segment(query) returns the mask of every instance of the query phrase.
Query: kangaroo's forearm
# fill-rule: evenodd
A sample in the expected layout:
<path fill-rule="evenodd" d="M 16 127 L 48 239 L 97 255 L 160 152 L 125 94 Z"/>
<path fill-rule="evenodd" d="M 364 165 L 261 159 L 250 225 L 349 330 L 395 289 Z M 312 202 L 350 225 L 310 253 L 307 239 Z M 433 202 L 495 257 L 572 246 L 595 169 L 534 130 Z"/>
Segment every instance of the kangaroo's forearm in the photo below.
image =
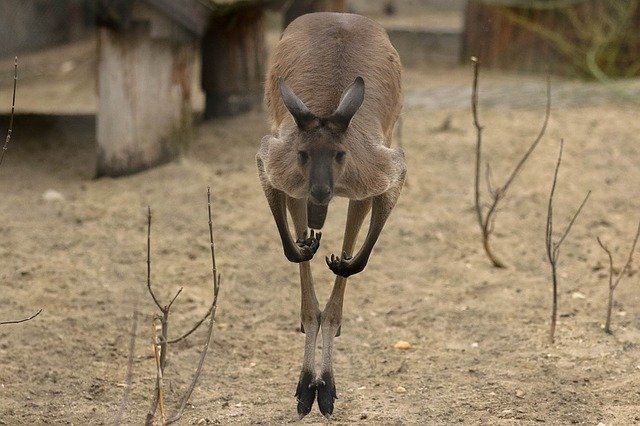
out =
<path fill-rule="evenodd" d="M 313 231 L 307 239 L 306 235 L 300 240 L 294 241 L 290 232 L 287 219 L 286 204 L 286 196 L 283 192 L 271 187 L 266 187 L 265 194 L 267 199 L 279 233 L 285 256 L 288 260 L 294 263 L 298 263 L 311 260 L 319 247 L 321 237 L 321 233 L 313 234 Z"/>
<path fill-rule="evenodd" d="M 273 188 L 271 188 L 265 191 L 270 208 L 278 230 L 285 256 L 290 262 L 303 262 L 302 257 L 299 249 L 291 236 L 286 215 L 286 195 L 280 191 Z"/>
<path fill-rule="evenodd" d="M 351 258 L 344 258 L 336 260 L 328 261 L 330 268 L 338 275 L 346 278 L 363 271 L 367 264 L 372 251 L 393 208 L 398 197 L 399 191 L 389 191 L 373 198 L 372 203 L 371 216 L 369 228 L 363 244 L 358 252 Z"/>

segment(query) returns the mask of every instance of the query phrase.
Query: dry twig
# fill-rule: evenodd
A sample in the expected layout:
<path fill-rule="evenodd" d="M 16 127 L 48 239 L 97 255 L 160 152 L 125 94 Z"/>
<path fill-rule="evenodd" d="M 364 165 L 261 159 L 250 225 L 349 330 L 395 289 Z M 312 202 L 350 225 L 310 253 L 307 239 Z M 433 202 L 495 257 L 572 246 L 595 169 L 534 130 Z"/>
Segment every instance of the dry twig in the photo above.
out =
<path fill-rule="evenodd" d="M 8 147 L 11 137 L 13 129 L 14 114 L 15 108 L 16 91 L 17 83 L 17 72 L 18 60 L 16 55 L 14 65 L 14 80 L 13 85 L 12 106 L 10 116 L 10 121 L 8 130 L 4 145 L 3 144 L 2 152 L 0 155 L 0 164 L 1 166 L 6 151 L 7 151 Z"/>
<path fill-rule="evenodd" d="M 149 206 L 147 217 L 148 221 L 147 234 L 147 288 L 154 302 L 163 315 L 156 315 L 154 318 L 154 354 L 157 359 L 158 372 L 156 382 L 155 396 L 146 420 L 146 424 L 151 425 L 159 404 L 164 422 L 163 387 L 162 377 L 166 363 L 168 335 L 169 317 L 171 307 L 184 288 L 181 287 L 177 292 L 168 305 L 161 305 L 152 288 L 151 281 L 151 258 L 150 254 L 151 238 L 151 211 Z M 159 320 L 160 326 L 156 327 L 155 322 Z"/>
<path fill-rule="evenodd" d="M 0 156 L 0 165 L 1 165 L 6 151 L 12 135 L 15 107 L 16 92 L 17 82 L 17 69 L 18 61 L 16 55 L 14 65 L 14 80 L 13 85 L 12 106 L 10 116 L 10 120 L 6 138 Z M 0 325 L 18 324 L 29 321 L 33 319 L 39 315 L 42 311 L 42 308 L 34 314 L 29 317 L 22 319 L 18 320 L 14 320 L 0 321 Z"/>
<path fill-rule="evenodd" d="M 31 316 L 23 319 L 17 320 L 0 321 L 0 325 L 17 324 L 29 321 L 33 319 L 39 315 L 42 311 L 42 309 L 41 309 Z"/>
<path fill-rule="evenodd" d="M 152 424 L 157 410 L 160 409 L 161 416 L 163 425 L 174 423 L 182 417 L 184 410 L 201 374 L 205 359 L 211 340 L 216 311 L 221 278 L 217 270 L 215 258 L 215 249 L 213 237 L 213 228 L 211 210 L 211 196 L 210 189 L 208 186 L 207 194 L 208 218 L 212 268 L 213 300 L 210 308 L 205 316 L 189 331 L 177 339 L 168 340 L 168 319 L 171 306 L 183 289 L 181 287 L 168 305 L 162 306 L 153 292 L 150 277 L 150 240 L 151 218 L 150 208 L 148 211 L 147 256 L 147 287 L 156 305 L 162 313 L 154 318 L 154 353 L 156 360 L 157 372 L 155 397 L 146 419 L 146 424 Z M 177 410 L 171 417 L 167 419 L 163 398 L 163 379 L 166 362 L 167 343 L 175 343 L 185 338 L 192 333 L 209 317 L 209 324 L 207 337 L 203 346 L 198 364 L 190 385 L 185 393 Z"/>
<path fill-rule="evenodd" d="M 604 250 L 608 257 L 609 263 L 608 299 L 605 328 L 605 332 L 611 334 L 611 318 L 614 292 L 619 284 L 622 277 L 630 266 L 631 264 L 637 243 L 640 236 L 640 222 L 639 222 L 630 251 L 628 256 L 627 261 L 614 280 L 614 270 L 612 253 L 605 244 L 601 241 L 600 237 L 597 237 L 597 241 L 601 248 Z"/>
<path fill-rule="evenodd" d="M 552 312 L 549 339 L 550 343 L 554 343 L 557 318 L 558 294 L 557 263 L 561 246 L 587 201 L 592 191 L 588 192 L 581 204 L 572 217 L 563 233 L 557 242 L 553 242 L 553 199 L 557 182 L 558 174 L 561 163 L 564 142 L 561 140 L 559 153 L 549 198 L 547 215 L 545 244 L 547 256 L 551 267 L 552 289 L 553 289 L 552 302 Z"/>
<path fill-rule="evenodd" d="M 493 253 L 489 240 L 492 234 L 499 203 L 506 195 L 509 188 L 520 172 L 545 133 L 550 115 L 551 102 L 550 87 L 550 76 L 547 72 L 546 106 L 543 124 L 537 136 L 511 172 L 503 185 L 495 189 L 491 181 L 491 168 L 487 162 L 486 169 L 486 181 L 491 201 L 485 209 L 481 202 L 480 179 L 482 164 L 482 132 L 483 128 L 480 124 L 478 116 L 478 88 L 479 62 L 477 58 L 472 57 L 473 68 L 472 107 L 473 120 L 476 131 L 476 151 L 474 200 L 477 219 L 481 232 L 484 250 L 494 267 L 503 268 L 507 266 Z"/>
<path fill-rule="evenodd" d="M 205 359 L 209 346 L 211 340 L 217 307 L 218 295 L 219 293 L 221 277 L 217 270 L 215 258 L 215 249 L 213 235 L 213 231 L 211 211 L 211 206 L 210 189 L 208 186 L 207 190 L 209 226 L 210 244 L 212 267 L 213 301 L 208 313 L 209 319 L 209 324 L 207 337 L 202 350 L 198 365 L 193 377 L 190 385 L 181 402 L 180 406 L 175 414 L 168 420 L 166 424 L 170 424 L 177 421 L 182 417 L 184 410 L 191 395 L 201 374 Z M 195 328 L 203 322 L 201 320 Z"/>

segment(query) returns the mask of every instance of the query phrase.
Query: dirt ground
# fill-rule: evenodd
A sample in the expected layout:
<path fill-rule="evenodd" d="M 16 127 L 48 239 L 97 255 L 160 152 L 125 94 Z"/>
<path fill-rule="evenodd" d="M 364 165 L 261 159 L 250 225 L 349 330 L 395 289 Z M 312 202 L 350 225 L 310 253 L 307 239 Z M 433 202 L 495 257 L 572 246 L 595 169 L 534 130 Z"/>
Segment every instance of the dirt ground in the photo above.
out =
<path fill-rule="evenodd" d="M 612 247 L 618 266 L 627 254 L 639 216 L 640 107 L 595 84 L 553 79 L 554 103 L 547 133 L 505 200 L 495 226 L 494 248 L 509 268 L 493 269 L 483 253 L 473 209 L 474 133 L 469 105 L 471 68 L 406 70 L 405 79 L 407 106 L 403 115 L 403 140 L 409 171 L 408 182 L 365 271 L 349 280 L 341 336 L 336 341 L 335 368 L 338 398 L 332 423 L 412 424 L 479 423 L 502 424 L 554 423 L 627 424 L 640 422 L 640 296 L 637 259 L 616 293 L 612 336 L 603 333 L 607 288 L 607 259 L 595 241 L 598 235 Z M 205 369 L 181 424 L 278 424 L 296 421 L 294 392 L 302 359 L 303 336 L 299 331 L 299 288 L 296 266 L 286 261 L 255 171 L 254 154 L 268 128 L 263 111 L 198 125 L 194 142 L 182 160 L 122 179 L 93 179 L 95 160 L 94 116 L 17 116 L 11 146 L 0 169 L 0 280 L 0 320 L 23 317 L 42 307 L 43 313 L 31 322 L 0 327 L 0 424 L 106 424 L 114 422 L 124 391 L 132 310 L 137 305 L 141 313 L 135 356 L 132 393 L 126 409 L 127 423 L 141 424 L 149 407 L 155 378 L 150 341 L 153 306 L 146 292 L 146 206 L 153 208 L 152 281 L 163 301 L 185 286 L 173 309 L 170 334 L 176 337 L 207 312 L 211 295 L 205 187 L 211 185 L 214 202 L 214 228 L 222 287 L 214 337 Z M 481 113 L 486 151 L 496 181 L 501 181 L 537 133 L 543 118 L 544 79 L 490 72 L 481 75 Z M 556 228 L 561 229 L 589 189 L 594 192 L 559 255 L 560 314 L 555 344 L 547 344 L 552 289 L 544 249 L 544 230 L 548 195 L 560 138 L 567 142 L 556 197 Z M 93 64 L 80 47 L 71 67 L 72 79 L 24 71 L 18 100 L 66 105 L 66 112 L 92 112 L 92 82 L 84 77 Z M 167 405 L 174 408 L 190 379 L 205 335 L 203 330 L 171 349 L 166 373 Z M 321 303 L 328 297 L 333 277 L 322 257 L 339 250 L 346 211 L 345 200 L 336 200 L 330 208 L 321 247 L 312 264 Z M 49 56 L 53 74 L 70 69 L 62 55 Z M 303 424 L 326 423 L 315 408 Z M 76 93 L 76 101 L 64 102 L 58 98 L 62 92 Z M 412 343 L 409 350 L 393 349 L 399 339 Z M 638 81 L 622 86 L 637 97 Z M 9 83 L 3 82 L 1 101 L 6 104 Z"/>

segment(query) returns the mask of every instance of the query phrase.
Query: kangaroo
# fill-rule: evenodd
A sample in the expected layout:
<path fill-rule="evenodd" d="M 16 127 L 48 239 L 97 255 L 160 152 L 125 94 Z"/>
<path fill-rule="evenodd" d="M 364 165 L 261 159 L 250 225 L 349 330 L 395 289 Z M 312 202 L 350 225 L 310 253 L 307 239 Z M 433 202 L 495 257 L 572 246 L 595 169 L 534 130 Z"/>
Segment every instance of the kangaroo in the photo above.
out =
<path fill-rule="evenodd" d="M 374 21 L 359 15 L 321 12 L 300 16 L 287 27 L 274 51 L 265 84 L 265 101 L 273 125 L 271 134 L 263 137 L 256 158 L 260 181 L 277 227 L 286 259 L 299 264 L 301 287 L 301 330 L 305 334 L 304 357 L 296 392 L 298 413 L 301 419 L 311 411 L 316 395 L 320 412 L 327 417 L 332 416 L 336 394 L 332 360 L 334 338 L 340 334 L 344 294 L 348 277 L 364 270 L 375 244 L 399 196 L 405 179 L 406 169 L 403 150 L 390 148 L 392 132 L 401 110 L 401 66 L 399 58 L 384 29 Z M 349 198 L 349 205 L 341 256 L 325 257 L 326 263 L 336 276 L 334 287 L 323 311 L 319 309 L 309 262 L 318 250 L 322 234 L 315 231 L 323 228 L 329 203 L 334 196 Z M 369 228 L 360 250 L 353 254 L 358 233 L 365 218 L 371 212 Z M 315 347 L 320 328 L 322 332 L 322 361 L 320 374 L 316 378 Z M 293 222 L 296 240 L 291 236 L 287 220 L 287 209 Z"/>

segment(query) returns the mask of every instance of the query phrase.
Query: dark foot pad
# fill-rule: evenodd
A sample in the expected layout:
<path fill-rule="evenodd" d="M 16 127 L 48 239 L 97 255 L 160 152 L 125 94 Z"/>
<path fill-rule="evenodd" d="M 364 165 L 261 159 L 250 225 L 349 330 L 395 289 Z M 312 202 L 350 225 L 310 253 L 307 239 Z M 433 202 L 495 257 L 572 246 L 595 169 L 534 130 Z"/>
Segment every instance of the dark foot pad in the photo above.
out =
<path fill-rule="evenodd" d="M 335 383 L 332 374 L 325 372 L 317 382 L 317 396 L 319 409 L 324 416 L 328 418 L 332 415 L 334 407 L 334 400 L 337 399 Z"/>
<path fill-rule="evenodd" d="M 297 411 L 300 418 L 302 418 L 307 415 L 311 411 L 316 395 L 316 383 L 313 374 L 307 371 L 302 371 L 300 377 L 295 396 L 297 399 Z"/>

